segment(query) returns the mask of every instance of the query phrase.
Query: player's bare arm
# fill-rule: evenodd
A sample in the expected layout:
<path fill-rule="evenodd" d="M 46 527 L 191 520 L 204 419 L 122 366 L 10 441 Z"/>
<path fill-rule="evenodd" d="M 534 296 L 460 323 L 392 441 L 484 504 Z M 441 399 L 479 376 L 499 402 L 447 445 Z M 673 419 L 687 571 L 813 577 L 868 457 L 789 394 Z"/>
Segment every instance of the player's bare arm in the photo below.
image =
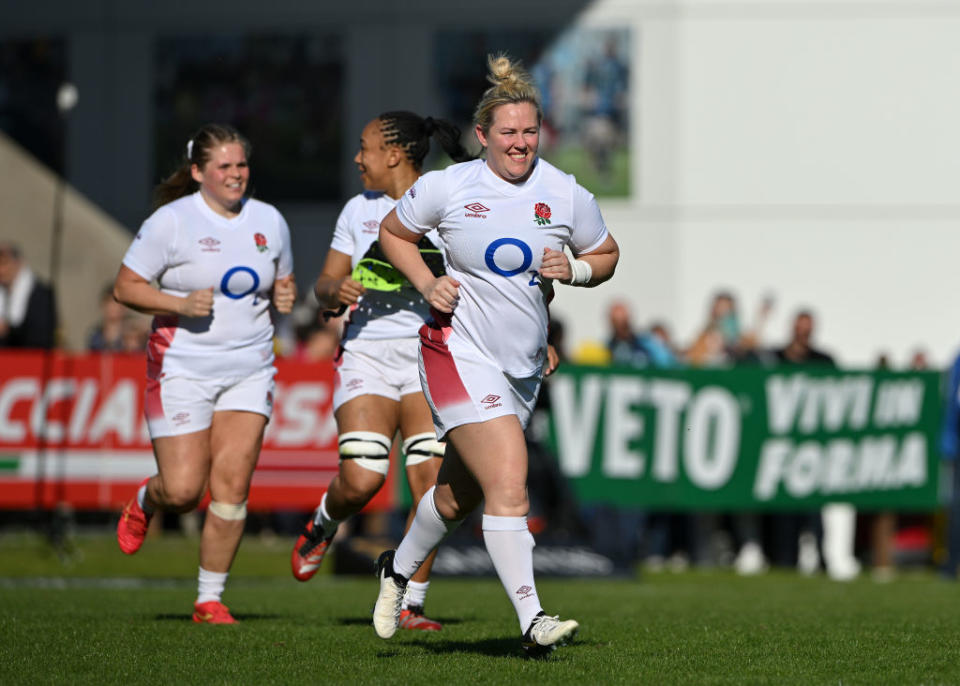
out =
<path fill-rule="evenodd" d="M 202 317 L 210 315 L 213 308 L 213 287 L 193 291 L 184 297 L 164 293 L 153 286 L 145 279 L 124 264 L 119 271 L 114 284 L 114 298 L 124 305 L 139 312 L 154 315 L 177 315 L 189 317 Z"/>
<path fill-rule="evenodd" d="M 424 261 L 417 247 L 420 235 L 405 228 L 397 217 L 395 209 L 381 222 L 379 240 L 385 254 L 389 260 L 411 283 L 423 296 L 428 305 L 448 314 L 455 308 L 459 298 L 458 290 L 460 283 L 448 275 L 435 277 Z"/>
<path fill-rule="evenodd" d="M 351 256 L 331 248 L 328 253 L 322 270 L 314 286 L 315 294 L 321 307 L 328 309 L 335 309 L 342 305 L 350 306 L 356 303 L 365 292 L 363 285 L 351 278 L 352 268 Z"/>

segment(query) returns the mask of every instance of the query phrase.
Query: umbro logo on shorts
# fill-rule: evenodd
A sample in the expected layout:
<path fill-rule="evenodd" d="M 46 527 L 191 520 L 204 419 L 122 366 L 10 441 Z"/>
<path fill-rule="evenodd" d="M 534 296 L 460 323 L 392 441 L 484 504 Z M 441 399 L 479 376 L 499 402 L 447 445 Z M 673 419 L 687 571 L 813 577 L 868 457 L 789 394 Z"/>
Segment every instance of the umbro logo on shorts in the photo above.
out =
<path fill-rule="evenodd" d="M 489 212 L 491 210 L 479 202 L 474 202 L 463 206 L 469 211 L 464 215 L 467 217 L 486 218 L 485 212 Z"/>
<path fill-rule="evenodd" d="M 497 407 L 501 407 L 503 405 L 499 401 L 501 397 L 498 395 L 493 394 L 489 394 L 480 401 L 484 406 L 485 410 L 493 409 Z"/>
<path fill-rule="evenodd" d="M 172 422 L 177 425 L 182 425 L 188 423 L 190 420 L 190 416 L 189 412 L 180 412 L 170 418 Z"/>

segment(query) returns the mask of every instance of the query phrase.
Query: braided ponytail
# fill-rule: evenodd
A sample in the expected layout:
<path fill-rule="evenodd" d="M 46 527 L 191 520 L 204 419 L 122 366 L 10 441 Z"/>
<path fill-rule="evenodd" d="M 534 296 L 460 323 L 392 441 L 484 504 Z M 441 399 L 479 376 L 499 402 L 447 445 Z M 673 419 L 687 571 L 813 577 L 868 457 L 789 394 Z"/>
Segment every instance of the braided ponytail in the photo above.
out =
<path fill-rule="evenodd" d="M 389 111 L 378 116 L 385 145 L 394 145 L 402 149 L 413 167 L 418 171 L 422 170 L 423 163 L 430 148 L 430 139 L 434 138 L 444 151 L 456 162 L 468 161 L 475 158 L 460 143 L 461 132 L 458 128 L 446 120 L 429 117 L 422 118 L 413 112 L 405 111 Z"/>

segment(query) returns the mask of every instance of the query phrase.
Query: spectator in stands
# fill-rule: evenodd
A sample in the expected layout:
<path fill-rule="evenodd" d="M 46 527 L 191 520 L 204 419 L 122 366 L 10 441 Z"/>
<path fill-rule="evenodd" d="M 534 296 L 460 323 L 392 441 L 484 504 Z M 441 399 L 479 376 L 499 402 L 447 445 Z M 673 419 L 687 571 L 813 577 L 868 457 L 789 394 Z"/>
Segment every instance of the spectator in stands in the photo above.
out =
<path fill-rule="evenodd" d="M 648 355 L 650 366 L 658 368 L 670 368 L 680 366 L 681 362 L 671 339 L 669 331 L 663 322 L 654 322 L 648 331 L 640 334 L 640 341 L 641 345 Z"/>
<path fill-rule="evenodd" d="M 608 308 L 608 320 L 610 328 L 610 336 L 607 342 L 607 347 L 611 355 L 611 361 L 615 364 L 621 364 L 643 366 L 648 365 L 648 356 L 642 346 L 639 335 L 635 332 L 632 324 L 629 306 L 624 301 L 616 301 Z"/>
<path fill-rule="evenodd" d="M 758 362 L 761 358 L 760 346 L 762 330 L 774 305 L 773 297 L 769 295 L 764 297 L 759 306 L 753 328 L 744 329 L 739 316 L 735 298 L 731 292 L 723 290 L 716 293 L 712 299 L 707 322 L 700 334 L 687 351 L 687 361 L 694 366 L 714 366 L 744 362 Z"/>
<path fill-rule="evenodd" d="M 129 312 L 126 307 L 115 300 L 113 296 L 113 284 L 111 283 L 102 291 L 100 303 L 101 319 L 89 334 L 87 348 L 92 351 L 119 351 L 123 349 L 123 328 Z"/>
<path fill-rule="evenodd" d="M 799 540 L 798 565 L 801 572 L 811 571 L 808 566 L 814 561 L 814 544 L 816 531 L 822 527 L 823 535 L 823 559 L 829 576 L 834 580 L 843 581 L 850 580 L 859 574 L 860 564 L 853 554 L 856 514 L 854 507 L 844 503 L 833 503 L 823 507 L 820 513 L 804 513 L 777 515 L 774 519 L 775 529 L 779 529 L 778 541 Z M 835 366 L 834 358 L 826 352 L 813 346 L 816 319 L 810 310 L 801 309 L 794 318 L 791 340 L 784 347 L 774 351 L 779 364 Z M 790 535 L 795 527 L 799 527 L 799 536 L 796 540 Z"/>
<path fill-rule="evenodd" d="M 146 350 L 148 341 L 151 333 L 150 320 L 137 315 L 126 317 L 122 325 L 120 345 L 120 351 L 128 353 L 142 353 Z"/>
<path fill-rule="evenodd" d="M 792 337 L 786 346 L 775 351 L 776 358 L 780 363 L 791 364 L 815 364 L 835 366 L 834 358 L 827 353 L 814 347 L 812 342 L 815 324 L 815 320 L 811 311 L 805 309 L 798 312 L 795 317 L 792 330 Z"/>
<path fill-rule="evenodd" d="M 744 330 L 741 323 L 735 297 L 730 291 L 720 290 L 714 294 L 710 304 L 707 321 L 700 333 L 686 353 L 686 360 L 691 366 L 712 367 L 759 360 L 758 348 L 760 340 L 760 332 L 773 305 L 773 298 L 767 297 L 762 301 L 755 325 L 751 330 Z M 738 574 L 757 574 L 766 570 L 768 565 L 760 543 L 760 520 L 757 515 L 750 513 L 732 515 L 732 529 L 741 546 L 734 564 Z M 694 516 L 696 523 L 694 537 L 695 559 L 706 559 L 708 542 L 718 527 L 716 516 L 708 513 L 699 513 Z"/>
<path fill-rule="evenodd" d="M 340 344 L 339 324 L 336 322 L 326 323 L 315 321 L 297 328 L 296 360 L 306 362 L 317 362 L 325 360 L 332 360 Z"/>
<path fill-rule="evenodd" d="M 651 327 L 650 331 L 638 333 L 633 328 L 629 307 L 624 301 L 615 301 L 608 310 L 608 319 L 610 327 L 610 336 L 607 342 L 607 347 L 610 352 L 612 362 L 616 364 L 624 364 L 641 367 L 653 367 L 664 368 L 677 366 L 678 359 L 670 341 L 669 333 L 664 324 L 658 323 Z"/>
<path fill-rule="evenodd" d="M 930 369 L 930 365 L 927 351 L 921 348 L 917 348 L 912 353 L 909 365 L 909 369 L 914 370 L 926 370 Z"/>
<path fill-rule="evenodd" d="M 57 318 L 54 294 L 51 288 L 39 280 L 23 258 L 19 247 L 11 242 L 3 241 L 0 245 L 0 347 L 49 349 L 55 346 Z"/>

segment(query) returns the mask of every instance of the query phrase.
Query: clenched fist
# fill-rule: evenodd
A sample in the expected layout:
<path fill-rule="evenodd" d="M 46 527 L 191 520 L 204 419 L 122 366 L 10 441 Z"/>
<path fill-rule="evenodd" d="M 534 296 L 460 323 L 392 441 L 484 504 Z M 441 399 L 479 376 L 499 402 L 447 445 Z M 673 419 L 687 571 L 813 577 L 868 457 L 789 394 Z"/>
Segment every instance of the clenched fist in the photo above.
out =
<path fill-rule="evenodd" d="M 452 313 L 459 301 L 459 290 L 460 283 L 448 275 L 444 275 L 437 278 L 428 285 L 422 294 L 426 302 L 431 306 L 444 313 Z"/>
<path fill-rule="evenodd" d="M 296 284 L 292 274 L 274 281 L 272 302 L 277 311 L 282 314 L 289 314 L 292 310 L 296 299 L 297 293 Z"/>
<path fill-rule="evenodd" d="M 193 291 L 183 298 L 179 310 L 179 314 L 188 317 L 202 317 L 209 316 L 212 311 L 214 296 L 213 298 L 214 288 L 210 288 Z"/>

